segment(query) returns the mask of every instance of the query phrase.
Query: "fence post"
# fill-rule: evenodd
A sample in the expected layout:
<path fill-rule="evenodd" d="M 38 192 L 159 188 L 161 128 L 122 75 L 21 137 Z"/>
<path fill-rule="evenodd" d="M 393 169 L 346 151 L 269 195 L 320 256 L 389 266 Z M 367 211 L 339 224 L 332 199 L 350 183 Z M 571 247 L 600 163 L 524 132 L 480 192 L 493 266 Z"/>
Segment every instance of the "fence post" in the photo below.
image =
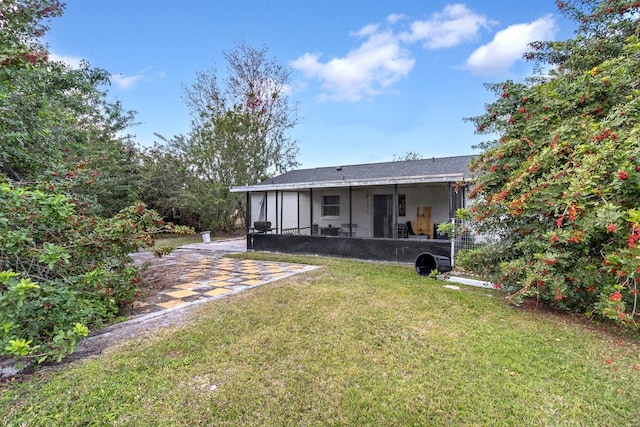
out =
<path fill-rule="evenodd" d="M 454 267 L 455 249 L 455 241 L 456 237 L 455 228 L 456 222 L 455 217 L 451 218 L 452 226 L 452 232 L 450 240 L 451 248 L 451 265 L 452 269 Z"/>

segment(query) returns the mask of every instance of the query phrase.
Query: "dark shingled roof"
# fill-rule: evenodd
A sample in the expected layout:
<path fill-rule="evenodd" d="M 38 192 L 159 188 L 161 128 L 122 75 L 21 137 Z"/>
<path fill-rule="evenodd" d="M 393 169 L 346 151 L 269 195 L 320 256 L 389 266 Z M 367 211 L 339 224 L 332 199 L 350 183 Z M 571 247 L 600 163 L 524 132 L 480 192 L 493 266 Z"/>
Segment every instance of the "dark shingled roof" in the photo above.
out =
<path fill-rule="evenodd" d="M 233 187 L 232 191 L 236 192 L 247 191 L 263 191 L 275 189 L 289 190 L 294 189 L 299 189 L 373 185 L 385 185 L 397 183 L 450 182 L 469 178 L 469 164 L 475 155 L 461 156 L 366 164 L 337 166 L 294 170 L 256 184 L 240 187 Z"/>

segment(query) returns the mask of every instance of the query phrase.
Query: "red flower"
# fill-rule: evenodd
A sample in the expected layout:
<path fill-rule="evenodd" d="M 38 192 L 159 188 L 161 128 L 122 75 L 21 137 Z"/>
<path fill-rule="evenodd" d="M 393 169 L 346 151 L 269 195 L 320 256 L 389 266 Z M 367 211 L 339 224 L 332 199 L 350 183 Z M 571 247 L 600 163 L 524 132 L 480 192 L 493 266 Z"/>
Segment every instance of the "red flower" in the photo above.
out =
<path fill-rule="evenodd" d="M 556 243 L 554 242 L 558 242 L 559 238 L 558 235 L 556 235 L 554 234 L 551 239 L 551 242 Z"/>
<path fill-rule="evenodd" d="M 622 298 L 622 294 L 618 291 L 616 291 L 609 299 L 611 300 L 609 301 L 615 302 L 620 301 Z"/>
<path fill-rule="evenodd" d="M 582 240 L 584 236 L 584 232 L 580 230 L 576 231 L 572 234 L 572 236 L 566 241 L 569 243 L 578 243 Z"/>
<path fill-rule="evenodd" d="M 611 233 L 616 233 L 617 229 L 616 225 L 612 223 L 607 226 L 607 231 Z"/>
<path fill-rule="evenodd" d="M 35 65 L 36 64 L 38 59 L 38 55 L 34 53 L 27 53 L 29 54 L 25 54 L 25 56 L 30 63 Z"/>
<path fill-rule="evenodd" d="M 563 296 L 559 287 L 556 288 L 556 293 L 555 298 L 557 301 L 561 301 L 563 298 Z"/>
<path fill-rule="evenodd" d="M 628 247 L 631 248 L 635 248 L 637 245 L 637 241 L 640 240 L 640 226 L 636 226 L 632 228 L 630 235 L 628 239 Z"/>
<path fill-rule="evenodd" d="M 619 171 L 618 172 L 618 179 L 622 180 L 626 180 L 628 177 L 628 173 L 626 171 L 622 170 L 621 170 Z"/>

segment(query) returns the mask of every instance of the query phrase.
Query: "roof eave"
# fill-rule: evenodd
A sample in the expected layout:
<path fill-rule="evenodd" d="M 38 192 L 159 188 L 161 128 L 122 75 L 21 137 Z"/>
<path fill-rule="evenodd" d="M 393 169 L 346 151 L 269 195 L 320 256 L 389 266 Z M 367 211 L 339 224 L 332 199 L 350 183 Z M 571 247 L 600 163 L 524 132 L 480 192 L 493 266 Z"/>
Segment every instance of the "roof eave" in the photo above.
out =
<path fill-rule="evenodd" d="M 460 173 L 442 174 L 423 176 L 411 176 L 392 178 L 378 178 L 364 179 L 342 180 L 292 183 L 280 184 L 270 184 L 266 183 L 251 185 L 230 187 L 230 192 L 252 192 L 275 191 L 287 191 L 304 190 L 324 188 L 333 188 L 356 187 L 376 186 L 402 184 L 420 184 L 437 183 L 456 182 L 465 180 L 464 174 Z"/>

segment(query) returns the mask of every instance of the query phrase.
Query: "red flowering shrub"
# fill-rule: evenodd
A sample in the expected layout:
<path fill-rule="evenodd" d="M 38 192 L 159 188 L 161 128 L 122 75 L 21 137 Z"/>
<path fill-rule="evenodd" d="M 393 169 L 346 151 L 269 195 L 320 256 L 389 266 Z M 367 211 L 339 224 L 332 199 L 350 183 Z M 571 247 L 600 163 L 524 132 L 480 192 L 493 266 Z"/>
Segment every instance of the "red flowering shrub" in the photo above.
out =
<path fill-rule="evenodd" d="M 153 236 L 163 231 L 191 232 L 192 230 L 165 224 L 156 212 L 148 210 L 143 204 L 134 205 L 107 219 L 87 214 L 66 196 L 52 193 L 48 185 L 44 184 L 39 190 L 19 187 L 0 181 L 0 356 L 5 354 L 34 358 L 41 362 L 52 356 L 59 359 L 72 350 L 79 338 L 87 333 L 90 328 L 101 326 L 115 317 L 138 297 L 139 269 L 132 265 L 129 255 L 141 248 L 153 246 Z"/>
<path fill-rule="evenodd" d="M 563 309 L 594 313 L 630 324 L 635 324 L 638 280 L 640 276 L 640 181 L 640 55 L 640 2 L 616 0 L 596 2 L 564 1 L 557 6 L 580 24 L 576 39 L 561 42 L 533 43 L 534 51 L 527 58 L 556 65 L 549 76 L 532 77 L 523 83 L 507 82 L 490 86 L 497 98 L 482 116 L 471 118 L 480 134 L 498 135 L 497 139 L 482 144 L 483 151 L 472 167 L 476 177 L 471 213 L 480 231 L 496 238 L 494 243 L 462 256 L 464 267 L 482 271 L 498 283 L 510 286 L 515 298 L 534 296 Z M 526 116 L 521 115 L 526 102 Z"/>
<path fill-rule="evenodd" d="M 108 72 L 84 66 L 74 71 L 59 63 L 49 62 L 47 48 L 40 40 L 47 28 L 47 20 L 62 14 L 64 6 L 59 0 L 0 0 L 0 360 L 6 355 L 28 358 L 41 362 L 52 358 L 59 359 L 72 350 L 79 339 L 89 331 L 111 321 L 136 298 L 140 279 L 137 270 L 130 262 L 129 254 L 153 243 L 152 235 L 167 229 L 159 215 L 139 203 L 131 206 L 136 198 L 133 182 L 139 168 L 129 138 L 117 135 L 130 124 L 131 114 L 123 112 L 119 103 L 108 103 L 98 87 L 107 81 Z"/>

